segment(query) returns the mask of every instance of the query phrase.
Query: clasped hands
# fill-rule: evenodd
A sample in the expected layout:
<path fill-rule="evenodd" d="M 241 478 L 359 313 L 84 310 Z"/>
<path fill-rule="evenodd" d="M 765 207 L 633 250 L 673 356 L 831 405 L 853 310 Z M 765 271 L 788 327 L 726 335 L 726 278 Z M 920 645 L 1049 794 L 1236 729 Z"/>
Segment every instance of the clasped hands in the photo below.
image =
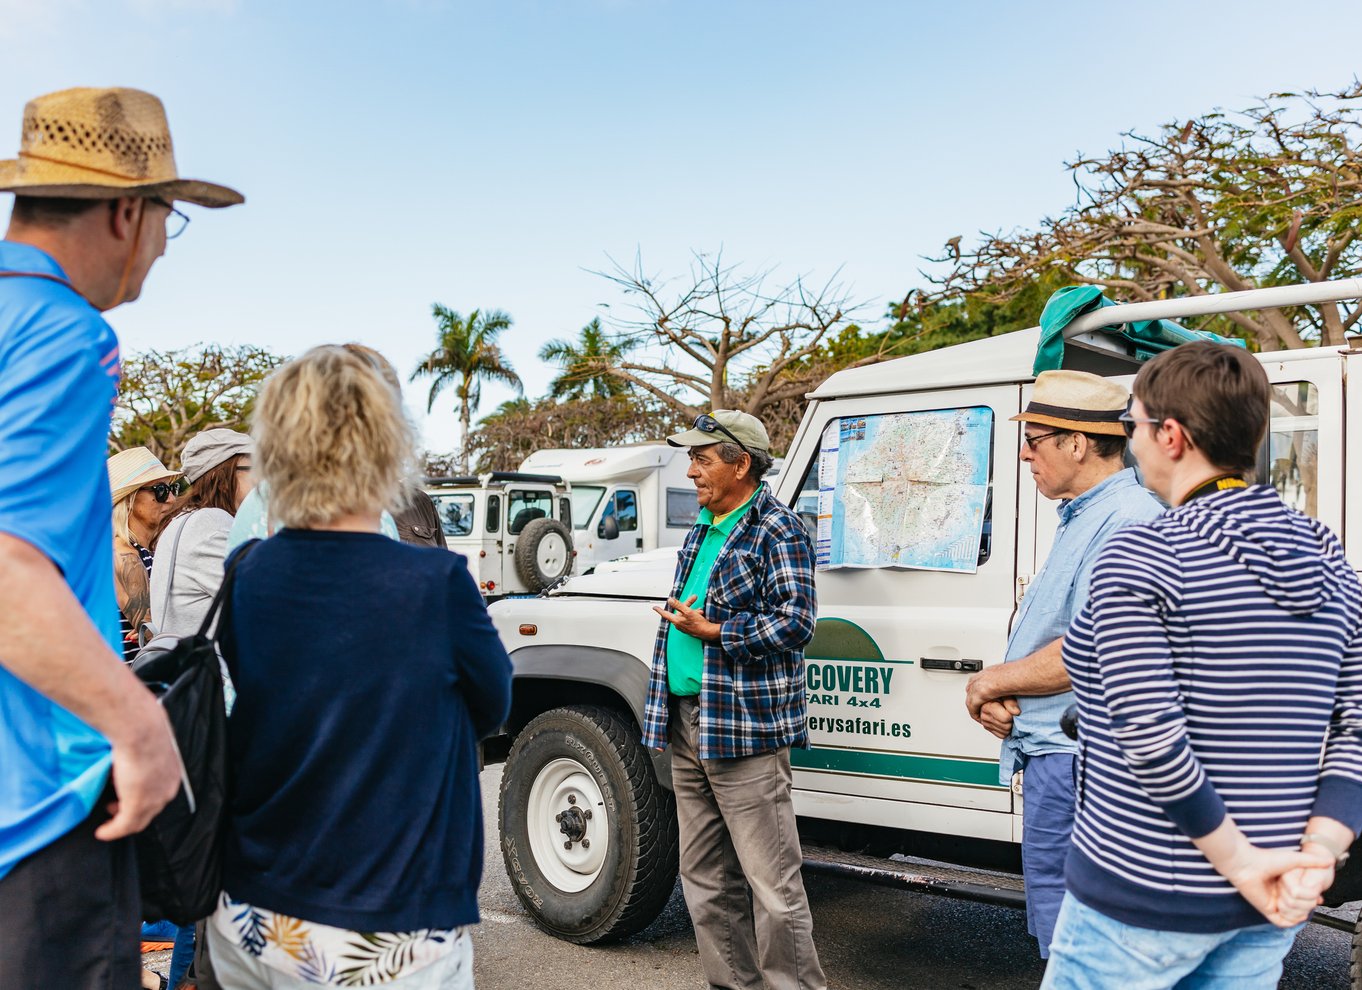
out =
<path fill-rule="evenodd" d="M 971 717 L 985 729 L 999 739 L 1005 739 L 1011 732 L 1014 717 L 1020 714 L 1021 709 L 1016 698 L 1011 696 L 999 696 L 991 692 L 989 686 L 992 667 L 971 676 L 966 687 L 966 705 Z"/>
<path fill-rule="evenodd" d="M 720 624 L 707 620 L 702 612 L 692 607 L 698 599 L 698 595 L 692 595 L 684 603 L 675 598 L 668 598 L 666 607 L 653 606 L 654 611 L 682 632 L 703 641 L 717 642 L 720 638 L 722 628 Z"/>

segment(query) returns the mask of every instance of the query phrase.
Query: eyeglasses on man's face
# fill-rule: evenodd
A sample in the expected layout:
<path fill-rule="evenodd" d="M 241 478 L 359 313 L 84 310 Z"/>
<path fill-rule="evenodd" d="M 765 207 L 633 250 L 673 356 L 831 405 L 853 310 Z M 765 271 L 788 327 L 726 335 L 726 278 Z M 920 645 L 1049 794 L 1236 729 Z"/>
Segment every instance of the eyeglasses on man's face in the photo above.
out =
<path fill-rule="evenodd" d="M 1146 417 L 1136 417 L 1132 415 L 1133 397 L 1128 402 L 1125 410 L 1117 419 L 1122 425 L 1126 438 L 1132 440 L 1138 424 L 1145 423 L 1157 426 L 1161 424 L 1162 420 Z"/>
<path fill-rule="evenodd" d="M 730 431 L 709 414 L 701 414 L 694 422 L 693 427 L 707 434 L 718 432 L 728 437 L 751 457 L 751 451 Z"/>
<path fill-rule="evenodd" d="M 164 504 L 171 496 L 178 497 L 183 495 L 188 488 L 188 484 L 181 479 L 171 482 L 159 482 L 155 484 L 141 487 L 139 491 L 151 492 L 156 502 Z"/>
<path fill-rule="evenodd" d="M 172 203 L 158 197 L 149 197 L 150 201 L 164 208 L 168 211 L 165 223 L 165 236 L 167 240 L 174 239 L 181 235 L 187 227 L 190 221 L 189 217 L 174 207 Z"/>
<path fill-rule="evenodd" d="M 1053 437 L 1065 435 L 1071 431 L 1063 430 L 1058 430 L 1047 433 L 1030 435 L 1023 433 L 1022 439 L 1030 451 L 1034 452 L 1038 444 L 1042 441 Z"/>

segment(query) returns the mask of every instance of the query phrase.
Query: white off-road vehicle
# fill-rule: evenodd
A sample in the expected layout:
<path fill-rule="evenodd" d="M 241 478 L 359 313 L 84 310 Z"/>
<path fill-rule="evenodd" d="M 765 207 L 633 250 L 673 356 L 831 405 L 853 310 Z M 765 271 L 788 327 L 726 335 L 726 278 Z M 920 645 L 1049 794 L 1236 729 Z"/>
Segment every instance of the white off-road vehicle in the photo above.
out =
<path fill-rule="evenodd" d="M 511 595 L 535 594 L 556 584 L 571 573 L 573 562 L 571 491 L 561 478 L 555 475 L 494 471 L 475 477 L 428 478 L 425 490 L 434 501 L 448 548 L 466 556 L 472 573 L 487 601 Z"/>
<path fill-rule="evenodd" d="M 998 742 L 969 718 L 962 699 L 968 674 L 1000 661 L 1017 604 L 1049 552 L 1056 524 L 1055 508 L 1019 469 L 1020 425 L 1009 421 L 1031 397 L 1039 328 L 833 374 L 814 391 L 773 493 L 802 516 L 818 543 L 818 623 L 805 657 L 811 749 L 793 751 L 794 793 L 807 867 L 948 896 L 1023 906 L 1018 850 L 1026 795 L 1022 774 L 1000 784 Z M 660 550 L 604 565 L 539 599 L 502 601 L 490 610 L 514 663 L 514 700 L 504 736 L 488 744 L 489 759 L 506 753 L 499 814 L 504 863 L 522 903 L 541 926 L 561 938 L 586 943 L 617 938 L 648 926 L 671 895 L 677 870 L 676 829 L 667 752 L 645 751 L 639 740 L 657 618 L 651 607 L 669 594 L 676 550 Z M 1292 504 L 1324 521 L 1342 536 L 1351 561 L 1362 563 L 1362 353 L 1337 346 L 1259 355 L 1273 386 L 1271 424 L 1259 471 Z M 1128 379 L 1138 367 L 1137 344 L 1117 332 L 1130 322 L 1362 297 L 1362 278 L 1348 281 L 1118 306 L 1081 316 L 1066 329 L 1064 366 Z M 1353 986 L 1362 987 L 1362 938 L 1356 913 L 1336 906 L 1362 898 L 1362 855 L 1354 855 L 1315 920 L 1353 933 Z"/>

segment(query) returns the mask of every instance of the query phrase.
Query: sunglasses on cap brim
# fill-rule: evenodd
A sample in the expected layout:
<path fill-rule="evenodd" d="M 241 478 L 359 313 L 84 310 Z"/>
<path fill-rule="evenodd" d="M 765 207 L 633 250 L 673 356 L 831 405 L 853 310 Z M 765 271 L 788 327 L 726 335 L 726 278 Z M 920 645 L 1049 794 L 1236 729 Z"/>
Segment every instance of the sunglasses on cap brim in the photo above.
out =
<path fill-rule="evenodd" d="M 709 414 L 700 414 L 693 423 L 693 427 L 707 434 L 721 433 L 730 439 L 751 457 L 751 451 L 729 430 L 717 421 L 715 417 Z"/>

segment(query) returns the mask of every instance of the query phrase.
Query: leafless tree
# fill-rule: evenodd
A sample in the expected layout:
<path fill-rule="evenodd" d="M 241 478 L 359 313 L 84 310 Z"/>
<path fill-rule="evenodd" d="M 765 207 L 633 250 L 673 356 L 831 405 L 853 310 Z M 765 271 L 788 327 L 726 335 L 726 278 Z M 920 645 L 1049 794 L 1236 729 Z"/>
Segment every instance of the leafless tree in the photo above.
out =
<path fill-rule="evenodd" d="M 1138 301 L 1300 282 L 1316 282 L 1356 274 L 1362 265 L 1362 84 L 1355 79 L 1349 88 L 1334 92 L 1278 93 L 1241 112 L 1217 110 L 1189 120 L 1165 124 L 1151 137 L 1130 131 L 1119 149 L 1068 163 L 1078 190 L 1077 204 L 1033 230 L 983 235 L 978 247 L 961 252 L 958 240 L 933 261 L 951 266 L 947 275 L 936 277 L 936 301 L 978 292 L 1002 302 L 1039 278 L 1059 273 L 1070 282 L 1097 285 L 1125 301 Z M 1231 314 L 1206 324 L 1209 328 L 1235 332 L 1265 349 L 1296 348 L 1315 342 L 1338 346 L 1362 315 L 1362 306 L 1331 305 Z"/>

